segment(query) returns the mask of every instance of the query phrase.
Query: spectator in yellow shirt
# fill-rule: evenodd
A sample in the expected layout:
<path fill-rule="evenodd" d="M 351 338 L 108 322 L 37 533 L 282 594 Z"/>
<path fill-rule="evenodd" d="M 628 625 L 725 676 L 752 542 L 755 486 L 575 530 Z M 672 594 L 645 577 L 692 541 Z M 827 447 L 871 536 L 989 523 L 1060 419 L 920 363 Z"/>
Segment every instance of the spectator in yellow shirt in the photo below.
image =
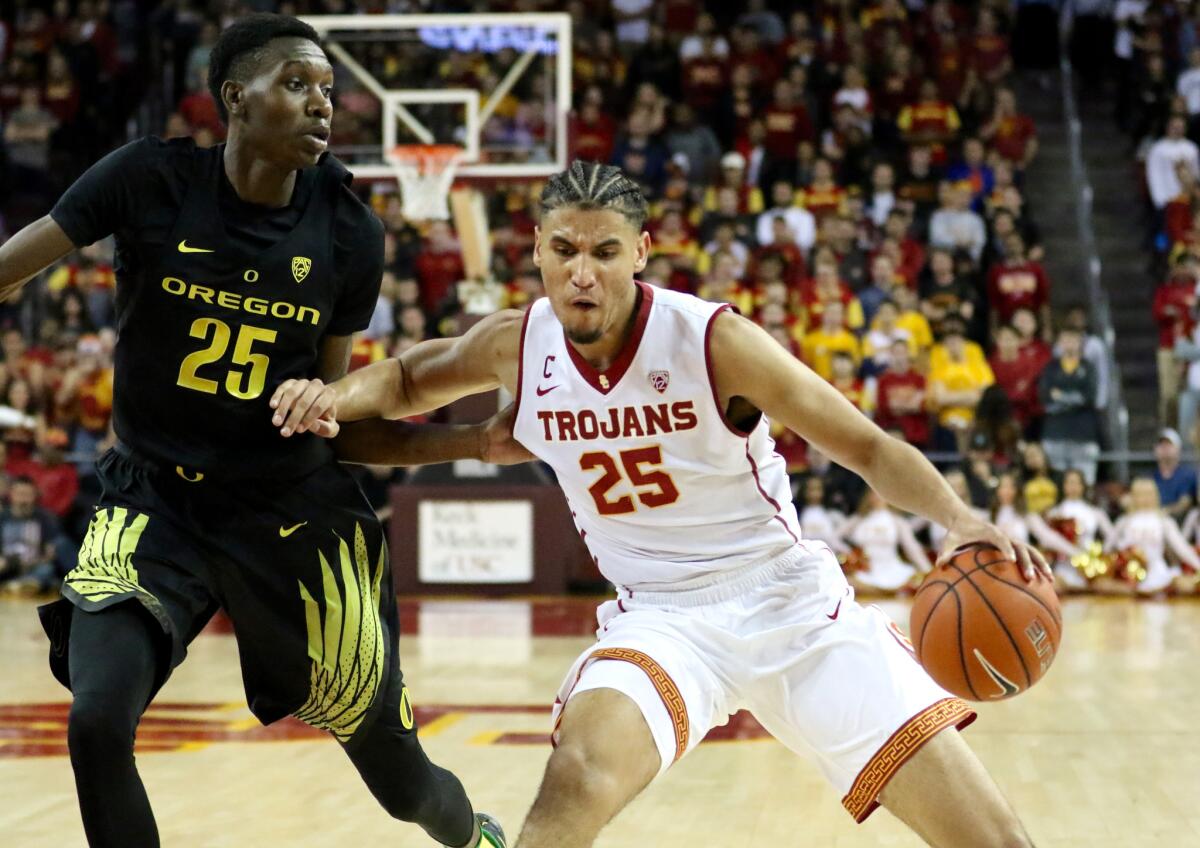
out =
<path fill-rule="evenodd" d="M 934 347 L 930 357 L 930 370 L 928 379 L 931 410 L 936 416 L 938 425 L 934 438 L 935 450 L 958 451 L 974 421 L 975 409 L 984 390 L 994 383 L 994 376 L 979 346 L 965 339 L 965 324 L 956 320 L 945 321 L 943 341 Z"/>
<path fill-rule="evenodd" d="M 856 368 L 861 360 L 861 352 L 858 339 L 844 327 L 844 308 L 841 302 L 835 300 L 825 304 L 821 317 L 821 322 L 817 329 L 809 332 L 804 336 L 802 344 L 802 359 L 822 378 L 828 381 L 833 377 L 832 359 L 835 352 L 844 352 L 850 355 Z"/>
<path fill-rule="evenodd" d="M 682 212 L 673 208 L 667 211 L 655 233 L 650 254 L 651 258 L 661 255 L 669 257 L 675 269 L 692 272 L 701 253 L 701 248 L 686 228 Z"/>
<path fill-rule="evenodd" d="M 899 313 L 895 322 L 896 328 L 908 333 L 910 343 L 916 369 L 923 373 L 927 370 L 928 355 L 933 343 L 932 331 L 927 319 L 919 310 L 917 293 L 908 286 L 899 285 L 892 288 L 892 298 L 895 302 Z M 872 329 L 879 329 L 878 315 L 872 325 Z"/>
<path fill-rule="evenodd" d="M 700 298 L 712 302 L 722 302 L 729 303 L 735 307 L 744 315 L 751 315 L 754 311 L 754 294 L 753 290 L 743 286 L 736 274 L 737 261 L 730 254 L 720 253 L 714 257 L 712 270 L 698 289 L 697 294 Z"/>

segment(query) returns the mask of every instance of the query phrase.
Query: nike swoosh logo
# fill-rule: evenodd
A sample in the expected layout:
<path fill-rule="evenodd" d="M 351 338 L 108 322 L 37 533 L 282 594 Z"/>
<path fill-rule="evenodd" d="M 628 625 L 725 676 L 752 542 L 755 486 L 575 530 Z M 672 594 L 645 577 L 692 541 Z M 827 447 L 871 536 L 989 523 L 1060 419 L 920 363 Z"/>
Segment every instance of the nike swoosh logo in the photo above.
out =
<path fill-rule="evenodd" d="M 842 601 L 840 598 L 838 603 L 833 614 L 827 614 L 827 617 L 831 620 L 836 620 L 840 612 L 840 608 Z"/>
<path fill-rule="evenodd" d="M 306 525 L 309 522 L 305 521 L 288 528 L 280 527 L 279 532 L 279 536 L 282 538 L 286 538 L 293 534 L 297 530 Z"/>
<path fill-rule="evenodd" d="M 539 397 L 549 393 L 550 392 L 559 387 L 560 383 L 555 385 L 544 389 L 538 385 L 536 392 Z"/>
<path fill-rule="evenodd" d="M 1020 687 L 1008 679 L 986 659 L 986 658 L 977 648 L 973 650 L 974 655 L 986 672 L 1001 690 L 992 698 L 1006 698 L 1020 693 Z"/>
<path fill-rule="evenodd" d="M 186 239 L 180 242 L 178 246 L 178 251 L 182 253 L 211 253 L 216 251 L 210 249 L 206 249 L 187 246 Z"/>

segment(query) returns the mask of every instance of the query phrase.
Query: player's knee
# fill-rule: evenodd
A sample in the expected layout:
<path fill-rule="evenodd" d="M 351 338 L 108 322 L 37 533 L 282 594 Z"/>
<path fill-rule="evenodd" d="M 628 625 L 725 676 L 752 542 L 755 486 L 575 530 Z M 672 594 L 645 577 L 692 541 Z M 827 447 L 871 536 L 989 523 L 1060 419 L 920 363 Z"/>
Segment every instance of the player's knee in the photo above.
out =
<path fill-rule="evenodd" d="M 87 694 L 75 697 L 70 710 L 68 724 L 68 745 L 73 759 L 93 757 L 113 758 L 133 754 L 135 722 L 124 716 L 107 699 Z"/>
<path fill-rule="evenodd" d="M 550 792 L 555 797 L 571 805 L 579 804 L 595 810 L 613 810 L 619 808 L 636 790 L 630 775 L 611 757 L 602 756 L 584 744 L 568 744 L 561 744 L 553 753 L 548 764 L 543 792 Z"/>
<path fill-rule="evenodd" d="M 418 788 L 412 787 L 405 788 L 395 788 L 385 792 L 373 792 L 380 805 L 389 816 L 399 821 L 419 823 L 425 821 L 425 809 L 429 801 L 427 793 Z"/>

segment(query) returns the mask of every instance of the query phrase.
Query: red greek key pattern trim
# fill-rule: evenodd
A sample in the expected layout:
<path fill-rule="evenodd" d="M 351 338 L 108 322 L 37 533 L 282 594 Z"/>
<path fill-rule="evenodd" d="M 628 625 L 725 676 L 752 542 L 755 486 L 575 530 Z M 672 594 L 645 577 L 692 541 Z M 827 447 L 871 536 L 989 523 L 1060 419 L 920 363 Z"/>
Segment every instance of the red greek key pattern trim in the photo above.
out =
<path fill-rule="evenodd" d="M 678 761 L 688 749 L 690 729 L 685 703 L 678 688 L 672 679 L 658 663 L 647 655 L 634 649 L 615 647 L 595 650 L 589 657 L 589 662 L 596 660 L 615 660 L 629 662 L 641 668 L 649 677 L 668 712 L 673 724 L 676 746 L 674 761 Z"/>
<path fill-rule="evenodd" d="M 850 790 L 842 800 L 843 805 L 859 824 L 876 808 L 878 797 L 888 782 L 905 763 L 927 742 L 942 730 L 952 725 L 963 727 L 975 718 L 975 712 L 959 698 L 946 698 L 935 703 L 910 719 L 896 731 L 876 753 L 858 775 Z"/>

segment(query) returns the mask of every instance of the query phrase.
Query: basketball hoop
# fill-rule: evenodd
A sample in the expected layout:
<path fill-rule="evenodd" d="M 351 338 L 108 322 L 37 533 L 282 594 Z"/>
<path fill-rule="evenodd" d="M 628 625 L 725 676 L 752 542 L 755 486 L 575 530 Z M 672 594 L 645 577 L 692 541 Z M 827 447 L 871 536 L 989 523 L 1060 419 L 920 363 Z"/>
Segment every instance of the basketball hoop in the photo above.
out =
<path fill-rule="evenodd" d="M 446 220 L 450 218 L 450 211 L 447 202 L 458 166 L 464 155 L 463 148 L 455 145 L 435 144 L 415 144 L 395 146 L 386 157 L 401 188 L 404 216 L 413 220 Z"/>

